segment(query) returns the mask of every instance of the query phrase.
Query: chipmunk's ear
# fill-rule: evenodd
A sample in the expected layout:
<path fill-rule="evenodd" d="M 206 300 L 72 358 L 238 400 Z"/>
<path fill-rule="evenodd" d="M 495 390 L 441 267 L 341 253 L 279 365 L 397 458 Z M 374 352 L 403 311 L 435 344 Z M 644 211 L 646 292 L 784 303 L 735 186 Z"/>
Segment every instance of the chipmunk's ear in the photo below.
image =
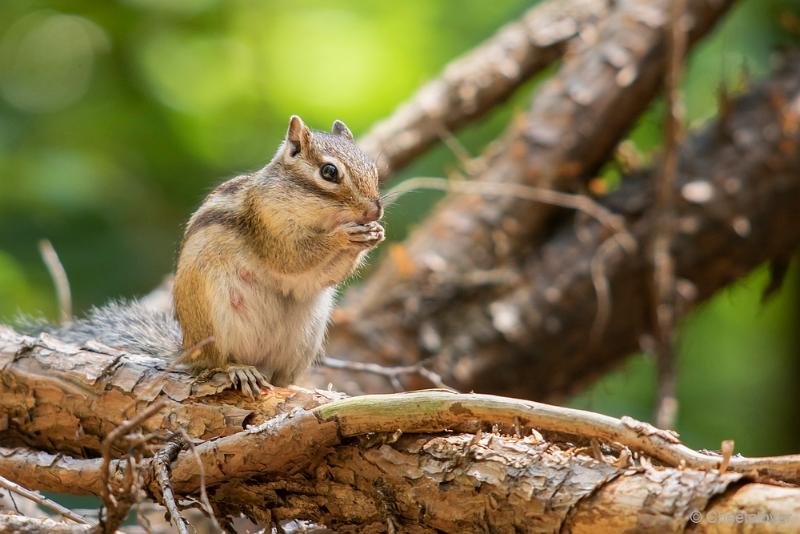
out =
<path fill-rule="evenodd" d="M 332 133 L 336 135 L 342 136 L 351 141 L 353 140 L 353 135 L 349 128 L 341 121 L 337 119 L 333 122 L 332 129 Z"/>
<path fill-rule="evenodd" d="M 290 157 L 295 157 L 307 149 L 311 142 L 311 132 L 299 116 L 292 115 L 290 119 L 285 143 L 287 152 Z"/>

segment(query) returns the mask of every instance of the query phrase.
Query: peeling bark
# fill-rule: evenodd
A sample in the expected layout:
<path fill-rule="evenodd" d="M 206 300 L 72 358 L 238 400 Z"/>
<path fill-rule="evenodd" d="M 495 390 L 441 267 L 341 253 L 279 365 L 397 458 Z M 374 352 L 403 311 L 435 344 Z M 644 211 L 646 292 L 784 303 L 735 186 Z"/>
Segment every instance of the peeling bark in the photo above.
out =
<path fill-rule="evenodd" d="M 315 407 L 326 399 L 341 398 L 341 393 L 277 388 L 275 394 L 257 403 L 243 401 L 238 394 L 230 390 L 232 385 L 225 373 L 194 377 L 181 370 L 173 369 L 163 360 L 141 355 L 129 354 L 95 343 L 84 348 L 64 343 L 46 334 L 35 339 L 20 335 L 0 324 L 0 368 L 4 369 L 0 386 L 0 412 L 3 416 L 3 437 L 46 451 L 56 451 L 83 456 L 99 455 L 101 442 L 108 432 L 156 399 L 166 402 L 165 411 L 145 422 L 144 431 L 166 433 L 177 427 L 183 428 L 191 438 L 205 439 L 229 435 L 242 431 L 246 424 L 258 424 L 276 415 L 289 412 L 299 407 Z"/>
<path fill-rule="evenodd" d="M 670 470 L 619 468 L 575 450 L 528 438 L 501 437 L 493 434 L 479 436 L 460 434 L 436 437 L 405 436 L 394 443 L 377 444 L 370 448 L 354 445 L 337 448 L 311 478 L 297 477 L 275 482 L 224 485 L 213 491 L 215 500 L 240 502 L 250 499 L 253 512 L 271 507 L 274 518 L 306 517 L 340 532 L 386 532 L 389 521 L 402 532 L 426 532 L 434 529 L 446 532 L 568 532 L 573 528 L 590 528 L 601 517 L 607 517 L 606 500 L 619 503 L 614 515 L 638 518 L 644 525 L 653 508 L 672 509 L 673 516 L 652 517 L 653 532 L 681 532 L 691 510 L 704 509 L 712 496 L 723 493 L 729 485 L 740 479 L 741 475 Z M 624 493 L 612 481 L 624 479 Z"/>
<path fill-rule="evenodd" d="M 741 485 L 730 485 L 716 497 L 709 499 L 686 490 L 694 485 L 705 475 L 689 472 L 673 473 L 651 472 L 639 477 L 619 477 L 578 505 L 561 530 L 575 534 L 605 532 L 703 532 L 767 532 L 788 534 L 800 530 L 800 488 L 784 488 L 773 493 L 774 486 L 752 483 Z M 754 504 L 767 497 L 772 501 L 769 511 Z M 646 510 L 643 514 L 630 513 L 635 509 Z M 711 484 L 722 485 L 722 480 L 714 480 Z M 750 514 L 745 518 L 742 513 Z"/>

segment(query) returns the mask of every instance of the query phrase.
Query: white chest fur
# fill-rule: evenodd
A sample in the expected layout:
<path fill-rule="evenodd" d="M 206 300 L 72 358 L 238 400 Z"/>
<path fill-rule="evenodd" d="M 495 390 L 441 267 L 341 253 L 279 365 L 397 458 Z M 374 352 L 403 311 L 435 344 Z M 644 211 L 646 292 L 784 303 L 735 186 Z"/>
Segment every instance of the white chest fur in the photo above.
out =
<path fill-rule="evenodd" d="M 258 272 L 253 269 L 239 268 L 233 272 L 229 272 L 215 280 L 213 294 L 211 298 L 211 316 L 217 349 L 235 362 L 257 367 L 272 384 L 281 385 L 291 383 L 303 371 L 320 352 L 334 299 L 335 288 L 329 287 L 299 298 L 278 289 L 272 276 L 264 271 Z"/>

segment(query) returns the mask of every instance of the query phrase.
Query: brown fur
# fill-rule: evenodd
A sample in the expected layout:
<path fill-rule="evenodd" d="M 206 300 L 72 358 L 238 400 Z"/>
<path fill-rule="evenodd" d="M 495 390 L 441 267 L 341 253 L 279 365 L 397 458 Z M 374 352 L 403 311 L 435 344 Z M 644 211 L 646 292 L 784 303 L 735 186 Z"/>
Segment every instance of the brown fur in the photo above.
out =
<path fill-rule="evenodd" d="M 206 284 L 201 270 L 190 266 L 180 267 L 176 277 L 180 277 L 181 283 L 175 285 L 174 294 L 177 315 L 182 328 L 184 353 L 178 362 L 201 368 L 223 367 L 227 359 L 217 350 L 213 338 L 213 331 L 207 309 L 201 305 L 206 299 Z"/>

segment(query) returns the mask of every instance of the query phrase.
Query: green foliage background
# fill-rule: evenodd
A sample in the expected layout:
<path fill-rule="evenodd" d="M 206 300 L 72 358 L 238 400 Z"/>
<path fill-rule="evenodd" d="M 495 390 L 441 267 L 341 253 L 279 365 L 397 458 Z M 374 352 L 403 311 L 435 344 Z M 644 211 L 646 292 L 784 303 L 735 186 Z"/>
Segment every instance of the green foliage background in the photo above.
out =
<path fill-rule="evenodd" d="M 359 135 L 456 56 L 474 46 L 532 4 L 521 0 L 294 1 L 262 0 L 5 0 L 0 3 L 0 318 L 8 320 L 19 311 L 56 317 L 52 286 L 37 254 L 36 240 L 51 238 L 69 274 L 78 311 L 115 296 L 132 296 L 151 290 L 172 267 L 182 223 L 206 192 L 224 177 L 261 166 L 271 157 L 293 112 L 320 129 L 341 117 Z M 764 306 L 759 297 L 768 277 L 763 268 L 699 309 L 681 327 L 679 429 L 690 446 L 716 448 L 722 439 L 735 438 L 738 451 L 748 454 L 800 452 L 798 380 L 800 376 L 800 278 L 795 267 L 781 292 Z M 716 114 L 716 91 L 723 84 L 735 91 L 746 79 L 766 76 L 776 49 L 800 42 L 800 7 L 797 0 L 742 0 L 714 35 L 692 53 L 684 86 L 688 126 L 698 127 Z M 647 356 L 639 355 L 570 403 L 610 414 L 651 417 L 655 367 Z M 538 81 L 534 80 L 492 116 L 458 135 L 473 153 L 501 132 L 514 111 L 524 109 Z M 422 218 L 439 194 L 422 193 L 406 196 L 387 218 L 390 238 L 399 239 Z M 660 146 L 662 105 L 656 102 L 630 135 L 635 146 L 646 156 Z M 401 175 L 442 175 L 455 159 L 447 150 L 438 147 Z M 617 173 L 611 165 L 605 174 L 612 179 Z"/>

